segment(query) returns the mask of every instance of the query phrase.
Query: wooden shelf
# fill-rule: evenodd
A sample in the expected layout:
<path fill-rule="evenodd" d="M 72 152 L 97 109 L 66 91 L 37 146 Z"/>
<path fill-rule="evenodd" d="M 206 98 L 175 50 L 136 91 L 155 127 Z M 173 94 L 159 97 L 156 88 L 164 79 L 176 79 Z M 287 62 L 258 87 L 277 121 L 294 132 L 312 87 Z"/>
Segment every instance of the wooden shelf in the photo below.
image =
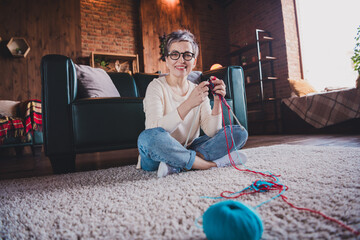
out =
<path fill-rule="evenodd" d="M 91 52 L 90 59 L 90 64 L 92 67 L 96 67 L 101 68 L 108 72 L 126 72 L 131 74 L 139 72 L 139 64 L 138 55 L 124 54 L 118 54 L 99 52 Z"/>
<path fill-rule="evenodd" d="M 276 80 L 279 78 L 275 77 L 267 77 L 263 79 L 262 82 L 264 83 L 274 81 L 272 80 Z M 260 84 L 260 81 L 258 80 L 253 82 L 248 83 L 244 84 L 247 86 L 251 86 Z"/>
<path fill-rule="evenodd" d="M 277 58 L 272 56 L 265 56 L 265 59 L 261 59 L 261 61 L 274 60 L 278 59 Z"/>
<path fill-rule="evenodd" d="M 263 123 L 263 132 L 265 132 L 265 128 L 273 113 L 276 117 L 277 115 L 277 107 L 279 99 L 276 98 L 276 85 L 275 81 L 279 79 L 275 75 L 273 63 L 277 58 L 272 56 L 272 42 L 275 38 L 270 37 L 270 33 L 264 30 L 256 29 L 256 42 L 243 47 L 231 53 L 230 56 L 234 57 L 238 56 L 239 62 L 243 62 L 243 58 L 251 58 L 253 61 L 242 66 L 244 70 L 246 78 L 249 82 L 245 83 L 247 95 L 248 117 L 248 122 L 256 122 Z M 280 129 L 276 121 L 276 127 L 278 133 Z M 254 77 L 255 71 L 258 77 Z M 256 54 L 254 51 L 250 50 L 256 50 Z M 274 112 L 270 112 L 270 110 Z"/>
<path fill-rule="evenodd" d="M 13 57 L 18 57 L 25 58 L 29 52 L 30 51 L 30 47 L 25 38 L 19 37 L 14 37 L 12 38 L 11 38 L 7 45 L 8 50 L 9 50 Z"/>
<path fill-rule="evenodd" d="M 263 40 L 266 41 L 270 41 L 274 40 L 274 38 L 269 36 L 263 36 Z"/>
<path fill-rule="evenodd" d="M 246 70 L 256 67 L 258 67 L 259 62 L 258 64 L 258 62 L 253 62 L 249 64 L 247 64 L 242 66 L 243 69 Z M 266 56 L 264 57 L 266 58 L 261 59 L 262 64 L 263 63 L 266 63 L 277 59 L 276 57 Z"/>
<path fill-rule="evenodd" d="M 239 49 L 232 52 L 228 55 L 228 56 L 232 57 L 237 56 L 242 53 L 252 49 L 256 48 L 256 42 L 252 43 L 251 43 L 244 46 Z M 260 45 L 267 43 L 274 40 L 274 38 L 266 36 L 262 36 L 264 37 L 260 40 Z"/>

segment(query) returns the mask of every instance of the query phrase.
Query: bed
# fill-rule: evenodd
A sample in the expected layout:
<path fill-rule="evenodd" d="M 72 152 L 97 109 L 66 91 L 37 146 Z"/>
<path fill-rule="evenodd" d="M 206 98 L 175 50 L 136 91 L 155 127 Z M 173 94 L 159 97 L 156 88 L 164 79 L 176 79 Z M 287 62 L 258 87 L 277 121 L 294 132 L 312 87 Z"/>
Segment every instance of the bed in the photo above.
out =
<path fill-rule="evenodd" d="M 360 133 L 360 89 L 353 88 L 341 90 L 321 93 L 311 93 L 301 97 L 294 97 L 283 99 L 281 106 L 283 133 L 351 133 L 356 134 Z"/>

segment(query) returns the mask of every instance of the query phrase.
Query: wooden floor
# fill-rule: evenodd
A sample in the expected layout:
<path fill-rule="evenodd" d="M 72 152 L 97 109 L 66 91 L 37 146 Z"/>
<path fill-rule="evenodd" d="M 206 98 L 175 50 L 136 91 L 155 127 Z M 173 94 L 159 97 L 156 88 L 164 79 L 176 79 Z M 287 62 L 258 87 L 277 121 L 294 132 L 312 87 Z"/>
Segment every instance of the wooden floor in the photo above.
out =
<path fill-rule="evenodd" d="M 16 157 L 14 149 L 0 149 L 0 179 L 9 179 L 40 176 L 49 175 L 53 175 L 49 159 L 45 156 L 43 152 L 37 157 L 33 157 L 29 149 L 25 149 L 23 157 Z M 250 136 L 244 148 L 251 148 L 263 146 L 267 146 L 281 144 L 308 145 L 321 146 L 335 146 L 356 147 L 360 147 L 360 135 L 262 135 L 260 136 Z M 102 169 L 127 165 L 136 164 L 138 153 L 137 149 L 127 149 L 129 150 L 113 151 L 100 153 L 82 154 L 77 155 L 76 164 L 77 171 L 88 171 Z"/>

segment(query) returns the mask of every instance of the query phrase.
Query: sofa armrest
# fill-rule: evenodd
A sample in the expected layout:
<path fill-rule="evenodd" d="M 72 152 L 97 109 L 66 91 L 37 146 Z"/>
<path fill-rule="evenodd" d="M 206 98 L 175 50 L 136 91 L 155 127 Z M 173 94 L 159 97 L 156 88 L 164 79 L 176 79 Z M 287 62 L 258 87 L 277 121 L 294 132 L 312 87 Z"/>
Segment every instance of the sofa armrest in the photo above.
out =
<path fill-rule="evenodd" d="M 143 98 L 89 98 L 85 99 L 79 99 L 72 104 L 74 132 L 74 141 L 76 153 L 113 150 L 115 149 L 134 148 L 137 146 L 137 140 L 138 136 L 145 128 L 145 115 L 143 109 Z"/>
<path fill-rule="evenodd" d="M 76 97 L 77 87 L 77 83 L 74 65 L 70 58 L 59 55 L 47 55 L 42 58 L 41 65 L 42 93 L 43 132 L 44 134 L 44 148 L 47 156 L 57 155 L 74 154 L 73 141 L 73 135 L 71 111 L 70 105 Z"/>
<path fill-rule="evenodd" d="M 227 93 L 226 98 L 229 98 L 233 100 L 233 109 L 236 116 L 239 120 L 242 125 L 248 130 L 247 117 L 247 110 L 246 93 L 245 88 L 244 73 L 242 67 L 238 66 L 228 66 L 230 67 L 225 67 L 217 69 L 204 72 L 201 77 L 201 81 L 207 80 L 211 76 L 215 76 L 220 79 L 224 81 L 226 85 L 226 89 Z"/>

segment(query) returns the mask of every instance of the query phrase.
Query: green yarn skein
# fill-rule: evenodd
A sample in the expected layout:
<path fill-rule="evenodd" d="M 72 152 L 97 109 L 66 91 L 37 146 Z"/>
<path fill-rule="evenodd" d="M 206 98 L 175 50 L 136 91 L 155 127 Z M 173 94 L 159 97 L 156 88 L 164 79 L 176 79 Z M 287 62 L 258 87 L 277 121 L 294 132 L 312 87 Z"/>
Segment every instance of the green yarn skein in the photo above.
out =
<path fill-rule="evenodd" d="M 209 207 L 205 212 L 203 216 L 203 229 L 206 236 L 208 240 L 217 240 L 224 239 L 229 240 L 233 239 L 240 240 L 257 240 L 261 238 L 263 231 L 263 226 L 262 221 L 259 215 L 253 210 L 242 203 L 236 201 L 226 200 L 215 204 Z"/>

